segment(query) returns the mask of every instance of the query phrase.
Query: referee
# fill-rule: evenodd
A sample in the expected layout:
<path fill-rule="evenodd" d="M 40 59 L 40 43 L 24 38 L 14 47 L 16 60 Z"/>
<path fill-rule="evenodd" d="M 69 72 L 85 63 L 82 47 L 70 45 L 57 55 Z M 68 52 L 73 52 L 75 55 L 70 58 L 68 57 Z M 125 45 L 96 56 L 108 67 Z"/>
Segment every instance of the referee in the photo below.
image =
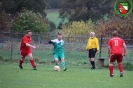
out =
<path fill-rule="evenodd" d="M 92 68 L 92 70 L 95 69 L 95 64 L 94 57 L 95 59 L 95 54 L 98 54 L 99 52 L 99 42 L 97 38 L 95 36 L 95 32 L 91 32 L 90 35 L 90 39 L 89 37 L 88 42 L 86 48 L 86 53 L 88 53 L 88 57 L 92 66 L 91 70 Z"/>

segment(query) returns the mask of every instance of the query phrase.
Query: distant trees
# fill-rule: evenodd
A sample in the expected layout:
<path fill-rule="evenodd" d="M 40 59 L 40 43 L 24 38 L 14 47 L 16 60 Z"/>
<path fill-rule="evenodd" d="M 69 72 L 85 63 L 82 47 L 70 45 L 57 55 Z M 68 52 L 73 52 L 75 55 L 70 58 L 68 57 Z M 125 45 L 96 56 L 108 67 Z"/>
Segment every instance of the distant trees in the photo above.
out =
<path fill-rule="evenodd" d="M 113 4 L 114 0 L 62 0 L 62 1 L 60 5 L 60 17 L 64 19 L 64 18 L 68 18 L 70 22 L 71 21 L 78 21 L 83 20 L 85 21 L 91 19 L 92 21 L 96 21 L 102 18 L 105 14 L 110 14 L 111 16 L 111 10 L 113 10 Z"/>
<path fill-rule="evenodd" d="M 63 0 L 46 0 L 46 8 L 49 9 L 59 9 L 60 2 Z"/>
<path fill-rule="evenodd" d="M 42 14 L 43 15 L 45 15 L 44 10 L 45 10 L 45 6 L 46 6 L 45 0 L 0 0 L 0 1 L 2 4 L 1 8 L 3 11 L 4 9 L 6 13 L 11 14 L 16 14 L 16 12 L 19 12 L 24 8 L 28 10 L 31 10 L 36 13 L 38 12 Z"/>

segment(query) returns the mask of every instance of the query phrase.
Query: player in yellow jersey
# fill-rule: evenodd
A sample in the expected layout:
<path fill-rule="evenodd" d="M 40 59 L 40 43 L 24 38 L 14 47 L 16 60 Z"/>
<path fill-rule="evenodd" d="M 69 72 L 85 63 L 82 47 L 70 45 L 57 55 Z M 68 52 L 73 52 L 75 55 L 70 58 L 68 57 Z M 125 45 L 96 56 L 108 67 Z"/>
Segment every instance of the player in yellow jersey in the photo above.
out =
<path fill-rule="evenodd" d="M 95 69 L 95 64 L 94 57 L 95 59 L 95 54 L 98 54 L 99 52 L 99 42 L 97 38 L 95 36 L 95 32 L 91 32 L 90 35 L 90 39 L 89 37 L 88 42 L 86 48 L 86 53 L 88 53 L 88 55 L 90 62 L 92 66 L 91 70 L 92 69 Z"/>

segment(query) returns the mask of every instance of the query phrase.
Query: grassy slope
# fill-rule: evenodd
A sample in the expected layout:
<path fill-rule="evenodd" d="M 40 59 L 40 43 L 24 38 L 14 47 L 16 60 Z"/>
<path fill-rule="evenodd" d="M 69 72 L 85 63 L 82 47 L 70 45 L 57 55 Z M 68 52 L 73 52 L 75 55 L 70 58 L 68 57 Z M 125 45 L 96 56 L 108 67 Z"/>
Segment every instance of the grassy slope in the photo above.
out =
<path fill-rule="evenodd" d="M 118 70 L 115 70 L 115 76 L 112 78 L 109 77 L 108 73 L 108 69 L 101 69 L 91 70 L 87 67 L 83 66 L 68 66 L 68 70 L 66 72 L 60 71 L 59 72 L 53 71 L 53 68 L 54 64 L 50 65 L 37 65 L 38 69 L 37 71 L 32 70 L 30 64 L 24 64 L 24 68 L 25 69 L 21 70 L 18 68 L 18 64 L 4 63 L 0 63 L 0 88 L 40 88 L 44 87 L 45 88 L 131 88 L 133 87 L 132 82 L 132 76 L 133 76 L 132 72 L 128 71 L 125 71 L 124 77 L 122 78 L 119 77 L 119 74 Z"/>
<path fill-rule="evenodd" d="M 59 24 L 61 21 L 62 21 L 60 17 L 59 19 L 59 14 L 58 9 L 49 9 L 44 11 L 47 13 L 47 17 L 49 20 L 50 21 L 54 22 L 57 28 Z M 68 20 L 65 20 L 66 23 Z"/>

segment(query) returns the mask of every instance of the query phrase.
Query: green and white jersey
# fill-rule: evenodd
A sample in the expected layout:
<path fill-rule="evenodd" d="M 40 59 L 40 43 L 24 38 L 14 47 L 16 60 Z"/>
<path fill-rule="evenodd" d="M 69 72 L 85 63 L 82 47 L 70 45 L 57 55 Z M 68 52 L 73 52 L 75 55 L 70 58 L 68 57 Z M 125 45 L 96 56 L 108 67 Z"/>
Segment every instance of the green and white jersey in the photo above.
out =
<path fill-rule="evenodd" d="M 64 41 L 62 40 L 59 41 L 58 39 L 51 40 L 53 41 L 54 51 L 53 49 L 53 54 L 60 54 L 64 53 Z"/>

